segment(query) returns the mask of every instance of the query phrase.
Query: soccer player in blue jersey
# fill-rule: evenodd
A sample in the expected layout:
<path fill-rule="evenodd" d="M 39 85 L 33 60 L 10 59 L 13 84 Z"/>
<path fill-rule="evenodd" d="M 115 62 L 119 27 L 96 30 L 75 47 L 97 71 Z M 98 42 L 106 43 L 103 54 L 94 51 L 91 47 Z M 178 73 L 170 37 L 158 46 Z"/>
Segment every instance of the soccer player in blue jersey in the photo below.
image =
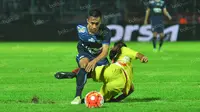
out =
<path fill-rule="evenodd" d="M 76 58 L 79 68 L 79 70 L 76 75 L 76 85 L 77 83 L 76 90 L 76 94 L 74 100 L 70 103 L 73 104 L 80 104 L 81 102 L 81 97 L 82 91 L 87 80 L 87 74 L 92 71 L 94 70 L 95 66 L 97 66 L 109 64 L 107 57 L 109 49 L 111 36 L 111 32 L 105 25 L 101 24 L 102 19 L 102 15 L 100 11 L 96 9 L 92 9 L 94 10 L 90 10 L 89 13 L 87 20 L 87 24 L 85 25 L 78 25 L 77 27 L 77 31 L 79 39 L 77 47 L 78 53 L 77 57 Z M 70 76 L 71 73 L 74 77 L 75 74 L 71 72 L 59 72 L 55 74 L 55 77 L 59 79 L 66 78 L 63 76 Z"/>
<path fill-rule="evenodd" d="M 164 28 L 163 19 L 163 14 L 167 16 L 169 19 L 170 21 L 172 18 L 168 12 L 166 8 L 166 5 L 164 1 L 162 0 L 150 0 L 147 8 L 145 17 L 144 24 L 147 24 L 148 22 L 149 15 L 150 15 L 150 19 L 152 27 L 153 37 L 153 49 L 154 47 L 153 51 L 157 52 L 156 46 L 157 34 L 161 35 L 160 36 L 160 38 L 159 51 L 160 51 L 163 44 L 164 36 L 164 31 L 163 33 Z"/>

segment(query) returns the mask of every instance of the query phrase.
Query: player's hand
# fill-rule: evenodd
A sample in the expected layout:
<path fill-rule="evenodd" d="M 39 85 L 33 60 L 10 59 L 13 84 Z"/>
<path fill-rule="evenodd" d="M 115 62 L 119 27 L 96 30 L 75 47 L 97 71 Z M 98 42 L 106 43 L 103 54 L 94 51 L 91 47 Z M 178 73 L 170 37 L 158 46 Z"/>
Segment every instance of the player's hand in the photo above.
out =
<path fill-rule="evenodd" d="M 148 58 L 144 56 L 139 60 L 143 63 L 147 63 L 148 62 Z"/>
<path fill-rule="evenodd" d="M 95 67 L 97 62 L 95 60 L 91 60 L 93 61 L 90 61 L 87 65 L 85 69 L 87 73 L 88 72 L 93 71 Z"/>

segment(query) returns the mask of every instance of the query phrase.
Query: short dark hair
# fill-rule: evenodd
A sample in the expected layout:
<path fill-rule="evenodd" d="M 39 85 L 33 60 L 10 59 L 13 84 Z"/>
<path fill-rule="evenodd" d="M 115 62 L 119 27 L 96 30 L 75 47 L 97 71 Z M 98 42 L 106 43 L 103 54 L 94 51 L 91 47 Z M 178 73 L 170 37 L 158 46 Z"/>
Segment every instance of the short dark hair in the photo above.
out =
<path fill-rule="evenodd" d="M 91 9 L 88 14 L 88 17 L 92 16 L 93 17 L 98 17 L 102 18 L 102 14 L 100 10 L 96 9 Z"/>

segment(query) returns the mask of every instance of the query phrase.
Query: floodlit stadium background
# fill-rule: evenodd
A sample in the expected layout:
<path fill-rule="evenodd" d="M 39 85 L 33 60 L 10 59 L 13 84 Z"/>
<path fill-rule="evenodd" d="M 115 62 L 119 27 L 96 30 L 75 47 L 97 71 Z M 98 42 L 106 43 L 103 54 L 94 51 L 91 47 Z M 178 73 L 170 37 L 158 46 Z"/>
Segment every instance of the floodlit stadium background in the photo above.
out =
<path fill-rule="evenodd" d="M 155 112 L 153 111 L 162 112 L 200 112 L 200 72 L 199 68 L 200 64 L 200 0 L 165 0 L 167 4 L 167 8 L 173 19 L 171 22 L 165 16 L 165 40 L 162 53 L 158 52 L 156 53 L 152 52 L 153 47 L 151 42 L 152 34 L 150 31 L 151 25 L 143 26 L 146 6 L 149 0 L 0 0 L 0 112 L 53 112 L 86 111 L 105 112 L 109 111 L 114 112 Z M 75 57 L 77 54 L 76 46 L 78 38 L 76 32 L 76 25 L 86 23 L 86 19 L 87 13 L 90 8 L 99 8 L 103 14 L 103 23 L 107 25 L 112 31 L 112 43 L 119 40 L 124 40 L 129 47 L 146 55 L 149 59 L 149 63 L 143 65 L 138 61 L 133 62 L 135 92 L 121 103 L 105 103 L 103 107 L 98 109 L 88 109 L 84 105 L 71 105 L 70 103 L 74 96 L 76 83 L 76 79 L 68 80 L 58 80 L 54 78 L 54 74 L 58 71 L 70 71 L 77 67 Z M 89 79 L 82 95 L 94 90 L 98 91 L 102 83 L 93 82 Z"/>

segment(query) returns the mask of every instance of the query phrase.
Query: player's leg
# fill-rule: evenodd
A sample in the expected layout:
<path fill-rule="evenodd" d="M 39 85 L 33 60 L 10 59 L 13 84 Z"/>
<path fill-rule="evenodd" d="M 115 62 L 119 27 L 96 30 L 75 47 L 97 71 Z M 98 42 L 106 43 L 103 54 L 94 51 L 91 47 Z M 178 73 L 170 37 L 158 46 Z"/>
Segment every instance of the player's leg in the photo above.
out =
<path fill-rule="evenodd" d="M 56 77 L 54 78 L 61 79 L 73 79 L 75 76 L 76 78 L 76 76 L 78 73 L 80 69 L 80 67 L 75 69 L 71 72 L 57 72 L 54 76 Z M 77 55 L 76 58 L 76 62 L 79 63 L 79 61 L 80 55 Z"/>
<path fill-rule="evenodd" d="M 126 98 L 131 94 L 134 92 L 134 85 L 132 84 L 128 93 L 129 94 L 125 94 L 123 91 L 123 94 L 119 95 L 117 98 L 113 99 L 113 101 L 118 102 L 119 102 Z"/>
<path fill-rule="evenodd" d="M 75 78 L 78 73 L 78 72 L 80 69 L 81 68 L 77 68 L 71 72 L 57 72 L 54 76 L 56 77 L 54 78 L 61 79 L 71 79 Z M 110 63 L 109 62 L 107 58 L 106 58 L 104 59 L 103 59 L 98 62 L 97 62 L 96 66 L 106 65 Z M 91 78 L 91 74 L 89 72 L 87 78 Z M 90 56 L 91 59 L 93 59 L 95 58 Z M 77 61 L 78 63 L 78 60 Z"/>
<path fill-rule="evenodd" d="M 157 37 L 156 26 L 156 20 L 154 19 L 157 19 L 152 16 L 150 19 L 151 23 L 151 30 L 153 34 L 152 42 L 153 46 L 153 51 L 156 51 L 156 42 L 157 38 L 155 37 Z"/>
<path fill-rule="evenodd" d="M 153 32 L 153 36 L 152 40 L 153 46 L 153 51 L 156 52 L 157 51 L 156 46 L 157 36 L 157 32 Z"/>
<path fill-rule="evenodd" d="M 108 101 L 112 101 L 113 98 L 123 91 L 123 90 L 125 86 L 126 80 L 125 82 L 125 77 L 117 77 L 117 78 L 113 80 L 112 78 L 112 81 L 105 84 L 104 83 L 104 87 L 103 85 L 100 91 L 100 93 L 104 96 L 104 100 L 108 102 Z"/>
<path fill-rule="evenodd" d="M 108 59 L 106 58 L 105 58 L 101 60 L 96 63 L 96 66 L 108 65 L 109 63 Z M 92 72 L 88 73 L 87 74 L 87 78 L 92 78 Z M 90 60 L 92 60 L 96 57 L 91 57 L 90 55 Z M 74 71 L 74 73 L 75 73 L 75 72 Z"/>
<path fill-rule="evenodd" d="M 61 79 L 71 79 L 77 76 L 76 75 L 76 74 L 69 72 L 71 73 L 67 72 L 64 72 L 60 71 L 62 72 L 57 72 L 54 76 L 56 77 L 54 78 Z"/>
<path fill-rule="evenodd" d="M 152 38 L 153 42 L 153 47 L 154 47 L 153 51 L 157 52 L 156 46 L 157 36 L 161 31 L 162 33 L 163 28 L 162 30 L 163 26 L 162 17 L 158 16 L 155 16 L 151 18 L 152 29 L 153 35 L 153 40 Z"/>
<path fill-rule="evenodd" d="M 157 23 L 155 19 L 156 18 L 152 18 L 151 23 L 152 27 L 151 30 L 153 34 L 152 42 L 153 44 L 153 51 L 156 52 L 157 51 L 156 47 L 157 35 Z"/>
<path fill-rule="evenodd" d="M 109 83 L 108 83 L 106 84 L 105 84 L 101 87 L 100 92 L 103 96 L 104 97 L 104 101 L 107 102 L 111 101 L 109 100 L 116 96 L 121 92 L 119 91 L 114 91 Z"/>
<path fill-rule="evenodd" d="M 160 34 L 160 40 L 159 47 L 159 51 L 161 51 L 161 48 L 163 44 L 164 40 L 164 34 L 162 29 L 160 30 L 162 30 Z"/>
<path fill-rule="evenodd" d="M 156 30 L 160 37 L 159 50 L 160 50 L 163 44 L 164 36 L 164 28 L 163 17 L 158 17 L 157 19 L 158 23 L 157 21 L 157 26 Z"/>
<path fill-rule="evenodd" d="M 80 71 L 79 61 L 81 57 L 80 56 L 86 57 L 85 56 L 85 54 L 87 58 L 88 56 L 87 52 L 86 54 L 84 48 L 80 45 L 78 43 L 77 49 L 79 54 L 76 56 L 76 61 L 78 64 L 78 68 L 77 68 L 73 70 L 71 71 L 73 72 L 59 72 L 54 75 L 56 77 L 54 78 L 60 79 L 64 79 L 69 78 L 71 79 L 77 76 L 75 75 L 78 74 L 79 69 Z"/>
<path fill-rule="evenodd" d="M 89 62 L 89 58 L 86 57 L 81 58 L 83 56 L 80 56 L 80 57 L 79 62 L 78 60 L 80 69 L 76 77 L 76 90 L 75 99 L 70 103 L 73 104 L 80 104 L 81 102 L 82 91 L 87 80 L 87 71 L 86 73 L 85 68 Z"/>

